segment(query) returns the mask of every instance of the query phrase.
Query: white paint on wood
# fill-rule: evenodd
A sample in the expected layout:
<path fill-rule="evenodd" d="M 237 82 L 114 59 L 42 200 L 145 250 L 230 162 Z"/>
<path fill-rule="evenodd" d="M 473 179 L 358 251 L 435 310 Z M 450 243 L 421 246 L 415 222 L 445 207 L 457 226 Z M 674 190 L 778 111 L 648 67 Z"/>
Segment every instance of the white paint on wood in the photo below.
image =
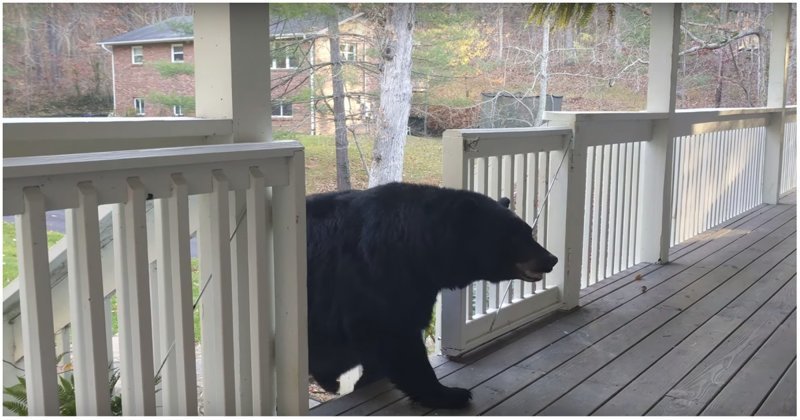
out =
<path fill-rule="evenodd" d="M 129 302 L 132 284 L 128 281 L 128 232 L 126 224 L 127 214 L 126 206 L 122 203 L 114 206 L 113 212 L 114 260 L 115 258 L 114 275 L 116 283 L 116 293 L 118 301 L 117 315 L 118 319 L 120 354 L 119 366 L 120 370 L 121 395 L 134 395 L 135 390 L 134 385 L 133 345 L 132 338 L 129 332 L 132 330 L 132 317 Z M 123 415 L 134 415 L 134 397 L 123 399 Z"/>
<path fill-rule="evenodd" d="M 145 149 L 160 147 L 176 147 L 218 143 L 232 132 L 233 125 L 231 119 L 169 118 L 135 118 L 112 117 L 108 118 L 17 118 L 3 119 L 4 157 L 16 157 L 82 153 L 121 150 Z"/>
<path fill-rule="evenodd" d="M 154 200 L 154 240 L 156 247 L 156 275 L 155 282 L 156 298 L 153 306 L 158 310 L 153 312 L 154 320 L 154 329 L 157 333 L 157 346 L 156 371 L 161 367 L 160 376 L 161 409 L 164 415 L 178 415 L 177 376 L 177 353 L 173 350 L 176 343 L 175 325 L 176 321 L 173 316 L 173 307 L 176 306 L 173 291 L 173 284 L 178 278 L 173 278 L 172 263 L 171 233 L 169 199 Z"/>
<path fill-rule="evenodd" d="M 781 170 L 782 172 L 780 193 L 784 194 L 797 187 L 797 162 L 798 158 L 797 147 L 797 123 L 794 121 L 785 123 L 784 138 L 784 152 L 782 157 Z"/>
<path fill-rule="evenodd" d="M 275 330 L 274 311 L 275 307 L 273 290 L 275 285 L 272 270 L 274 266 L 270 205 L 271 191 L 266 190 L 264 175 L 256 168 L 250 168 L 251 185 L 247 192 L 247 223 L 251 228 L 247 239 L 250 311 L 250 349 L 253 377 L 252 381 L 253 407 L 253 414 L 263 416 L 275 414 L 275 371 L 273 346 Z"/>
<path fill-rule="evenodd" d="M 131 401 L 130 415 L 155 415 L 156 406 L 155 399 L 154 369 L 150 304 L 149 264 L 147 256 L 147 230 L 145 210 L 146 191 L 138 178 L 129 178 L 128 183 L 128 199 L 125 205 L 125 223 L 127 274 L 123 281 L 129 284 L 126 294 L 120 297 L 120 304 L 128 307 L 127 311 L 130 318 L 129 330 L 121 333 L 130 335 L 131 354 L 120 356 L 133 358 L 132 371 L 127 373 L 132 376 L 132 394 L 128 397 Z M 122 377 L 126 372 L 121 372 Z"/>
<path fill-rule="evenodd" d="M 288 186 L 273 188 L 273 229 L 275 242 L 275 259 L 276 334 L 277 400 L 277 415 L 305 415 L 308 411 L 308 339 L 307 334 L 306 245 L 304 153 L 300 150 L 290 161 L 290 182 Z"/>
<path fill-rule="evenodd" d="M 215 381 L 204 380 L 205 413 L 212 415 L 234 415 L 236 409 L 235 396 L 233 340 L 230 239 L 228 191 L 228 181 L 223 171 L 214 171 L 212 178 L 212 192 L 205 197 L 205 205 L 201 203 L 201 220 L 205 227 L 200 233 L 201 282 L 209 284 L 202 298 L 201 325 L 203 337 L 204 378 L 219 378 Z"/>
<path fill-rule="evenodd" d="M 775 204 L 779 201 L 781 166 L 784 151 L 783 146 L 787 79 L 790 48 L 789 31 L 791 17 L 790 4 L 775 4 L 771 22 L 770 53 L 769 71 L 767 79 L 768 87 L 767 103 L 769 107 L 780 108 L 780 112 L 772 115 L 767 128 L 762 193 L 762 202 L 769 204 Z"/>
<path fill-rule="evenodd" d="M 546 237 L 546 248 L 559 258 L 559 262 L 547 276 L 547 286 L 559 289 L 561 310 L 568 310 L 577 306 L 581 284 L 581 272 L 583 223 L 575 222 L 584 220 L 584 205 L 586 182 L 586 163 L 587 149 L 579 140 L 577 133 L 571 147 L 569 138 L 565 136 L 563 149 L 551 152 L 549 164 L 552 173 L 547 184 L 553 183 L 547 206 L 557 210 L 547 213 L 548 217 L 542 230 Z M 563 159 L 563 165 L 558 169 Z"/>
<path fill-rule="evenodd" d="M 171 273 L 173 302 L 170 308 L 170 318 L 174 321 L 175 343 L 173 351 L 177 360 L 175 372 L 176 379 L 175 402 L 176 400 L 175 415 L 197 415 L 197 384 L 195 358 L 191 265 L 189 243 L 189 215 L 187 183 L 181 174 L 175 174 L 171 176 L 172 194 L 168 201 L 169 225 L 169 242 L 166 246 L 170 247 L 170 264 L 167 268 Z"/>
<path fill-rule="evenodd" d="M 46 415 L 58 415 L 59 409 L 56 380 L 56 360 L 51 291 L 46 232 L 44 203 L 45 199 L 37 187 L 24 188 L 22 193 L 25 212 L 16 218 L 16 236 L 20 275 L 20 295 L 22 340 L 26 353 L 24 360 L 28 409 L 29 415 L 41 416 Z"/>
<path fill-rule="evenodd" d="M 66 210 L 68 248 L 70 313 L 74 332 L 73 348 L 75 363 L 74 369 L 76 409 L 78 415 L 111 415 L 110 400 L 108 394 L 108 368 L 109 364 L 105 323 L 102 270 L 100 259 L 100 242 L 97 201 L 97 192 L 90 182 L 85 182 L 77 185 L 76 192 L 79 198 L 79 208 Z"/>
<path fill-rule="evenodd" d="M 680 36 L 681 4 L 654 4 L 651 17 L 650 58 L 648 81 L 647 110 L 651 112 L 664 112 L 668 114 L 666 120 L 653 121 L 652 138 L 642 145 L 642 154 L 643 180 L 639 193 L 639 208 L 638 219 L 641 226 L 638 233 L 638 253 L 643 261 L 668 263 L 668 255 L 671 217 L 670 210 L 672 173 L 672 151 L 674 135 L 670 121 L 675 112 L 677 77 L 678 53 L 680 49 Z"/>
<path fill-rule="evenodd" d="M 539 153 L 543 147 L 564 152 L 566 134 L 572 132 L 567 128 L 528 130 L 481 130 L 477 134 L 474 130 L 446 131 L 444 138 L 444 185 L 451 188 L 468 189 L 496 198 L 506 196 L 512 199 L 511 208 L 530 224 L 542 206 L 535 237 L 542 245 L 548 247 L 549 216 L 548 207 L 542 205 L 547 190 L 562 155 L 557 153 Z M 543 283 L 541 292 L 534 294 L 533 284 L 516 280 L 495 284 L 479 281 L 461 291 L 443 291 L 440 319 L 438 331 L 441 335 L 441 351 L 451 355 L 460 354 L 560 307 L 560 290 L 556 288 L 546 289 Z M 562 175 L 565 179 L 568 164 L 565 162 Z M 551 141 L 560 135 L 559 142 Z M 520 137 L 524 134 L 536 139 Z M 510 145 L 509 151 L 504 147 Z"/>
<path fill-rule="evenodd" d="M 231 270 L 233 333 L 234 373 L 236 396 L 236 411 L 238 415 L 249 416 L 253 415 L 253 389 L 251 361 L 251 345 L 250 310 L 248 260 L 247 249 L 248 237 L 251 233 L 246 216 L 246 210 L 245 191 L 239 190 L 229 192 L 229 201 L 230 209 L 229 213 L 231 261 Z"/>

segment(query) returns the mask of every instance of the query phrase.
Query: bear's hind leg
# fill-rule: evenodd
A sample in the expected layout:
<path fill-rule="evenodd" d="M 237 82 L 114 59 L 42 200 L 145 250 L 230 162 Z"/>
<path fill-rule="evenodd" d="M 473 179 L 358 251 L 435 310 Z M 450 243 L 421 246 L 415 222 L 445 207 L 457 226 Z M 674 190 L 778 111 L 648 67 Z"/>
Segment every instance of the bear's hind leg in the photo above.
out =
<path fill-rule="evenodd" d="M 338 378 L 344 373 L 358 364 L 354 354 L 341 349 L 331 350 L 330 352 L 323 355 L 315 351 L 313 356 L 309 357 L 309 369 L 311 374 L 315 380 L 326 392 L 333 393 L 338 393 L 340 385 Z"/>
<path fill-rule="evenodd" d="M 354 386 L 354 389 L 359 389 L 373 383 L 378 380 L 384 378 L 386 375 L 376 366 L 362 366 L 363 371 L 361 376 Z"/>

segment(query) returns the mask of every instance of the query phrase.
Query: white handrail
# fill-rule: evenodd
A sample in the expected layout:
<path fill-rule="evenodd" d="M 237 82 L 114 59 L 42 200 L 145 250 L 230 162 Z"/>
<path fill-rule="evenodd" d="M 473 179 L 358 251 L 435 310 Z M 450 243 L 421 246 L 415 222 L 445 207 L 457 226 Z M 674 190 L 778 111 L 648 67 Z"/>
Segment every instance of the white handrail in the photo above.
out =
<path fill-rule="evenodd" d="M 141 149 L 161 147 L 173 147 L 223 143 L 228 143 L 233 131 L 233 122 L 229 119 L 173 118 L 129 118 L 113 117 L 111 118 L 9 118 L 3 120 L 4 157 L 15 157 L 97 152 L 102 151 Z"/>
<path fill-rule="evenodd" d="M 265 414 L 280 414 L 304 414 L 307 410 L 307 344 L 306 333 L 304 163 L 302 146 L 294 141 L 201 146 L 178 148 L 4 159 L 4 215 L 21 215 L 17 227 L 20 236 L 20 301 L 23 324 L 23 342 L 29 397 L 35 393 L 47 397 L 57 378 L 51 357 L 41 352 L 54 344 L 52 323 L 31 328 L 31 320 L 47 314 L 51 291 L 46 252 L 34 252 L 44 230 L 28 229 L 44 219 L 45 210 L 74 209 L 68 228 L 73 257 L 70 293 L 73 317 L 75 359 L 76 394 L 79 414 L 110 414 L 107 402 L 97 400 L 108 388 L 98 369 L 108 365 L 102 305 L 95 306 L 102 283 L 97 238 L 98 226 L 97 205 L 116 204 L 119 211 L 115 214 L 117 285 L 120 301 L 121 375 L 123 383 L 123 407 L 125 414 L 156 414 L 152 373 L 160 366 L 153 359 L 153 336 L 160 333 L 151 329 L 150 270 L 146 244 L 155 238 L 145 236 L 145 200 L 158 200 L 162 216 L 158 247 L 172 252 L 159 252 L 155 262 L 159 270 L 170 271 L 173 300 L 153 304 L 164 314 L 154 325 L 162 325 L 160 340 L 176 340 L 174 353 L 178 368 L 161 370 L 161 375 L 176 375 L 160 385 L 173 387 L 168 394 L 181 396 L 179 405 L 164 403 L 165 414 L 197 414 L 191 288 L 188 252 L 188 196 L 215 196 L 221 209 L 228 209 L 228 192 L 270 188 L 274 193 L 268 203 L 254 195 L 256 209 L 268 205 L 275 206 L 271 219 L 252 223 L 269 229 L 236 233 L 256 239 L 254 244 L 265 243 L 268 232 L 274 232 L 275 267 L 264 266 L 240 277 L 251 286 L 274 283 L 276 304 L 250 305 L 252 323 L 237 333 L 251 336 L 253 358 L 271 354 L 263 347 L 278 341 L 274 356 L 278 361 L 261 360 L 262 370 L 270 377 L 256 380 L 265 402 L 256 411 Z M 228 287 L 225 277 L 230 264 L 215 264 L 216 286 L 206 292 L 205 301 L 224 303 L 212 306 L 217 313 L 207 312 L 215 319 L 230 319 L 234 298 L 221 292 Z M 229 323 L 217 324 L 222 336 L 204 324 L 204 340 L 217 341 L 211 348 L 232 346 L 231 328 L 239 328 Z M 228 230 L 220 232 L 216 241 L 218 252 L 200 248 L 200 260 L 216 260 L 229 247 Z M 53 414 L 52 399 L 30 398 L 30 413 Z M 229 226 L 225 212 L 218 212 L 219 218 L 201 221 L 201 228 Z M 228 395 L 240 386 L 251 386 L 249 382 L 236 384 L 226 381 L 221 391 Z M 232 376 L 220 366 L 211 366 L 212 377 Z M 75 307 L 92 306 L 91 317 L 84 319 Z M 213 397 L 206 397 L 206 412 L 215 412 Z M 264 385 L 277 373 L 277 387 Z M 273 317 L 278 325 L 276 337 L 269 321 Z M 264 256 L 262 244 L 252 256 Z M 247 261 L 248 249 L 237 249 Z M 263 315 L 264 309 L 275 313 L 272 317 Z M 264 391 L 272 392 L 277 398 L 263 395 Z M 86 364 L 93 359 L 92 370 Z"/>
<path fill-rule="evenodd" d="M 524 217 L 529 166 L 516 158 L 529 154 L 555 152 L 563 146 L 565 137 L 574 136 L 570 150 L 569 169 L 557 182 L 551 202 L 545 246 L 560 258 L 557 270 L 548 275 L 548 285 L 558 284 L 560 306 L 565 309 L 577 305 L 577 289 L 592 284 L 643 261 L 654 262 L 667 253 L 663 247 L 683 241 L 760 203 L 764 184 L 766 127 L 786 124 L 781 157 L 781 194 L 794 187 L 796 151 L 796 108 L 743 108 L 680 110 L 673 114 L 657 112 L 547 112 L 545 118 L 561 127 L 513 129 L 476 129 L 447 131 L 444 140 L 444 185 L 480 191 L 493 197 L 514 192 Z M 493 287 L 481 283 L 462 294 L 452 292 L 444 293 L 440 327 L 443 348 L 447 354 L 459 354 L 490 336 L 479 328 L 496 309 L 498 293 Z M 541 307 L 510 306 L 509 314 L 497 314 L 501 319 L 536 315 Z M 668 142 L 652 142 L 655 137 L 671 136 Z M 658 214 L 651 211 L 654 205 L 660 206 Z"/>

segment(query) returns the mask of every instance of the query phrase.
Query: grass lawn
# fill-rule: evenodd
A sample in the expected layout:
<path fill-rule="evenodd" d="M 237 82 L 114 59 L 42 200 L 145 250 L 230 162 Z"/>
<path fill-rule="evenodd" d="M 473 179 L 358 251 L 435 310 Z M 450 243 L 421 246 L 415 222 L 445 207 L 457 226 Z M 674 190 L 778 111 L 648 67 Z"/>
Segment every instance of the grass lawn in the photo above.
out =
<path fill-rule="evenodd" d="M 307 194 L 332 191 L 336 190 L 336 170 L 335 147 L 333 136 L 310 136 L 304 135 L 282 134 L 280 138 L 297 140 L 305 146 L 306 154 L 306 190 Z M 442 173 L 442 148 L 441 139 L 424 138 L 408 136 L 405 150 L 404 173 L 404 181 L 424 184 L 441 185 Z M 351 182 L 354 189 L 366 189 L 368 184 L 368 177 L 365 165 L 362 161 L 361 155 L 368 168 L 371 164 L 372 150 L 372 142 L 365 138 L 359 138 L 358 143 L 361 148 L 361 153 L 352 138 L 349 144 L 348 153 L 351 171 Z"/>
<path fill-rule="evenodd" d="M 18 276 L 18 271 L 15 224 L 7 222 L 3 222 L 3 288 Z M 48 247 L 52 246 L 65 235 L 61 233 L 48 230 L 47 235 Z"/>

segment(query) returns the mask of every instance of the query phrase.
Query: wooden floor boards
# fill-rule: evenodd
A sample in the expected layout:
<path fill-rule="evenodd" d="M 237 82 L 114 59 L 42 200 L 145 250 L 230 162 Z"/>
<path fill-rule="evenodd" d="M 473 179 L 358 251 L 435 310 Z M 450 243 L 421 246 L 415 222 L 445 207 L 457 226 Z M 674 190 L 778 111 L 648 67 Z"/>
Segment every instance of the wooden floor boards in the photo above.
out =
<path fill-rule="evenodd" d="M 410 401 L 385 380 L 312 409 L 311 415 L 676 415 L 723 414 L 796 415 L 796 218 L 795 195 L 791 194 L 776 206 L 759 206 L 671 249 L 669 265 L 640 264 L 581 291 L 580 310 L 557 316 L 497 346 L 457 361 L 438 356 L 431 359 L 438 376 L 445 385 L 472 389 L 473 403 L 464 410 L 431 410 Z"/>

